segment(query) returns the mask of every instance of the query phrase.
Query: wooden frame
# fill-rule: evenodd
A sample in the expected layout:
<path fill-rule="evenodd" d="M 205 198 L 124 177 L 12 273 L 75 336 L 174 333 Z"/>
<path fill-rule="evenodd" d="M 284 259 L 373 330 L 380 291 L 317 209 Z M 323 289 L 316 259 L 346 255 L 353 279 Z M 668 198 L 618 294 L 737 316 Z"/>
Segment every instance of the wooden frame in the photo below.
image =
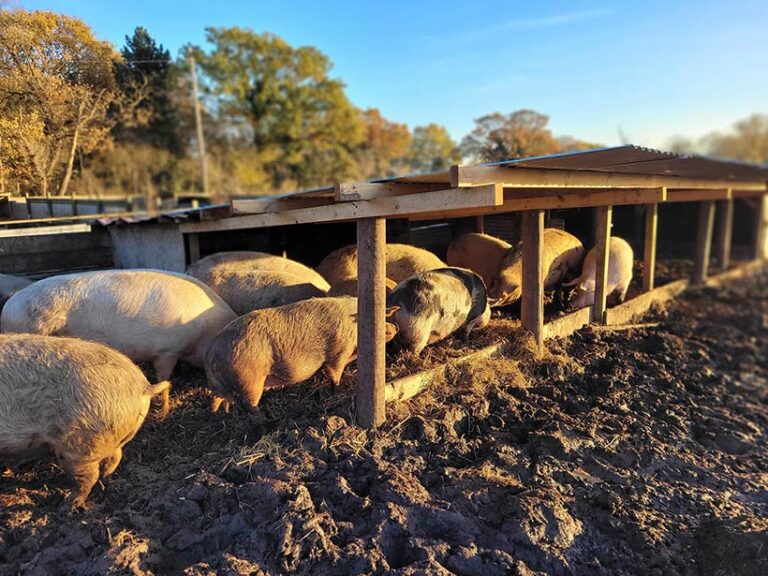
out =
<path fill-rule="evenodd" d="M 656 247 L 657 241 L 658 213 L 658 204 L 654 203 L 646 205 L 644 245 L 643 259 L 644 263 L 643 272 L 643 292 L 648 292 L 654 289 L 655 280 Z"/>
<path fill-rule="evenodd" d="M 522 291 L 521 318 L 522 326 L 532 334 L 538 350 L 542 350 L 544 335 L 544 315 L 543 308 L 544 286 L 543 251 L 544 210 L 534 210 L 524 212 L 522 223 L 522 241 L 523 247 L 522 260 Z"/>
<path fill-rule="evenodd" d="M 593 321 L 600 323 L 604 323 L 607 304 L 607 282 L 609 263 L 609 253 L 612 222 L 612 206 L 601 206 L 597 208 L 596 221 L 596 245 L 595 296 L 593 312 Z"/>
<path fill-rule="evenodd" d="M 734 205 L 733 198 L 717 202 L 716 213 L 716 222 L 717 234 L 715 240 L 714 253 L 720 269 L 724 270 L 728 268 L 730 264 L 730 260 L 732 240 Z"/>
<path fill-rule="evenodd" d="M 708 200 L 700 203 L 695 247 L 694 266 L 692 279 L 694 283 L 701 284 L 706 280 L 709 268 L 715 212 L 715 200 Z"/>

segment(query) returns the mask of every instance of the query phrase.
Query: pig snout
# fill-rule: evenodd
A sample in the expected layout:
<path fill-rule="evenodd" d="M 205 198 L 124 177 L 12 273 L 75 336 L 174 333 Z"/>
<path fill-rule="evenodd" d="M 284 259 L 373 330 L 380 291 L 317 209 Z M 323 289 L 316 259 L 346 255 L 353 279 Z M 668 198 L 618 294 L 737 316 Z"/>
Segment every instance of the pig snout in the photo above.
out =
<path fill-rule="evenodd" d="M 569 304 L 570 309 L 574 310 L 586 307 L 594 304 L 595 295 L 594 291 L 590 291 L 578 288 L 575 292 Z"/>

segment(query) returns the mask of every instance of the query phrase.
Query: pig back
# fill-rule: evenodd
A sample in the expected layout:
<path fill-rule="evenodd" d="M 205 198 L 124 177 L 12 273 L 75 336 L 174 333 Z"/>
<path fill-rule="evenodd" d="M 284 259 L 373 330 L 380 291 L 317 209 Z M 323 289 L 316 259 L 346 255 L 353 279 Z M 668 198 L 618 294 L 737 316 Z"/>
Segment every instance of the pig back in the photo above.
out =
<path fill-rule="evenodd" d="M 311 298 L 323 296 L 327 293 L 305 279 L 288 272 L 246 269 L 239 267 L 220 267 L 212 270 L 206 277 L 206 283 L 229 305 L 236 314 L 241 315 L 259 309 L 276 307 Z"/>
<path fill-rule="evenodd" d="M 489 235 L 477 233 L 467 233 L 461 235 L 452 241 L 447 250 L 447 262 L 449 266 L 464 268 L 471 270 L 479 274 L 487 286 L 491 285 L 501 262 L 505 255 L 512 247 L 509 243 Z"/>
<path fill-rule="evenodd" d="M 147 413 L 150 401 L 149 384 L 140 369 L 122 354 L 103 345 L 75 339 L 22 334 L 14 335 L 0 335 L 0 453 L 21 455 L 33 453 L 46 445 L 71 456 L 75 453 L 96 459 L 110 454 L 137 430 Z"/>
<path fill-rule="evenodd" d="M 147 361 L 164 354 L 190 359 L 199 340 L 206 337 L 211 338 L 236 316 L 225 302 L 202 282 L 182 274 L 152 270 L 108 270 L 58 276 L 39 281 L 13 296 L 3 310 L 0 326 L 3 332 L 26 332 L 47 335 L 71 336 L 104 343 L 122 352 L 137 362 Z"/>
<path fill-rule="evenodd" d="M 586 252 L 580 240 L 573 235 L 563 230 L 552 228 L 544 229 L 543 266 L 546 272 L 545 281 L 545 287 L 550 288 L 562 282 L 579 276 Z"/>
<path fill-rule="evenodd" d="M 294 260 L 262 252 L 242 251 L 234 252 L 221 252 L 206 257 L 191 265 L 187 269 L 187 273 L 210 285 L 210 279 L 217 273 L 228 271 L 244 272 L 258 270 L 290 273 L 300 278 L 305 282 L 313 284 L 319 289 L 326 292 L 331 288 L 328 282 L 317 272 L 311 268 Z"/>

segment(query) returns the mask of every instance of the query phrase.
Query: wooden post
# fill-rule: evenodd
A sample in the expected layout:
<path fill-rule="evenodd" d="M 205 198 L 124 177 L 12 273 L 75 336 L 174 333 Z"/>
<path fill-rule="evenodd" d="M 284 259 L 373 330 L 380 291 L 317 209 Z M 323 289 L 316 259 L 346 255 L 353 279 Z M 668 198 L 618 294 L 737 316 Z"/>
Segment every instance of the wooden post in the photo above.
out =
<path fill-rule="evenodd" d="M 654 287 L 655 279 L 656 246 L 657 236 L 658 212 L 658 204 L 655 203 L 646 205 L 645 225 L 644 248 L 643 287 L 643 292 L 651 291 Z"/>
<path fill-rule="evenodd" d="M 189 262 L 190 265 L 196 262 L 200 259 L 199 234 L 197 233 L 189 233 L 185 235 L 187 239 L 188 252 Z"/>
<path fill-rule="evenodd" d="M 766 244 L 768 240 L 768 196 L 762 194 L 757 200 L 757 208 L 755 218 L 754 249 L 754 258 L 759 260 L 768 258 L 768 247 Z"/>
<path fill-rule="evenodd" d="M 707 277 L 711 250 L 715 210 L 715 200 L 700 202 L 695 250 L 694 267 L 692 282 L 695 284 L 703 283 Z"/>
<path fill-rule="evenodd" d="M 374 428 L 385 421 L 385 314 L 386 298 L 385 289 L 386 267 L 386 219 L 381 218 L 358 219 L 357 228 L 358 266 L 358 370 L 357 411 L 358 423 L 367 428 Z"/>
<path fill-rule="evenodd" d="M 726 270 L 730 264 L 730 259 L 732 239 L 732 235 L 733 213 L 734 207 L 732 199 L 717 202 L 716 214 L 717 230 L 715 249 L 715 256 L 721 270 Z"/>
<path fill-rule="evenodd" d="M 533 334 L 538 351 L 543 351 L 544 322 L 543 305 L 544 293 L 543 250 L 544 210 L 532 210 L 523 213 L 522 224 L 523 268 L 521 319 L 523 327 Z"/>
<path fill-rule="evenodd" d="M 475 224 L 476 232 L 481 234 L 485 233 L 484 226 L 484 217 L 483 215 L 479 215 L 475 217 Z"/>
<path fill-rule="evenodd" d="M 597 255 L 596 259 L 595 282 L 595 299 L 593 311 L 593 321 L 603 324 L 605 320 L 605 313 L 607 302 L 607 295 L 606 291 L 609 261 L 609 250 L 612 220 L 612 206 L 602 206 L 597 208 L 596 213 L 596 249 Z"/>

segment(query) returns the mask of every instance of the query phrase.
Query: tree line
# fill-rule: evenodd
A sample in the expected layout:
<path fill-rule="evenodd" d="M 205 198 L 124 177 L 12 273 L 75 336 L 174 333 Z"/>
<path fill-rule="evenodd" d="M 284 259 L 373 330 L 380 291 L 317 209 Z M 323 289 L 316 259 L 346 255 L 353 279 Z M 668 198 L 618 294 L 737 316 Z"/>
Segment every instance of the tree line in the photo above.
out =
<path fill-rule="evenodd" d="M 338 181 L 360 180 L 444 169 L 459 162 L 482 162 L 592 148 L 598 145 L 550 132 L 547 116 L 533 110 L 489 114 L 475 120 L 475 128 L 457 143 L 443 126 L 434 123 L 413 127 L 386 119 L 377 108 L 359 109 L 349 100 L 343 83 L 332 75 L 332 61 L 314 46 L 294 47 L 276 35 L 235 27 L 206 29 L 206 47 L 186 45 L 176 59 L 143 28 L 137 28 L 119 51 L 97 38 L 84 22 L 68 16 L 46 11 L 2 10 L 0 14 L 0 193 L 65 195 L 130 194 L 161 196 L 200 191 L 190 67 L 193 61 L 200 80 L 198 95 L 202 105 L 210 189 L 218 195 L 275 193 L 324 185 Z M 768 131 L 764 119 L 763 138 Z"/>

